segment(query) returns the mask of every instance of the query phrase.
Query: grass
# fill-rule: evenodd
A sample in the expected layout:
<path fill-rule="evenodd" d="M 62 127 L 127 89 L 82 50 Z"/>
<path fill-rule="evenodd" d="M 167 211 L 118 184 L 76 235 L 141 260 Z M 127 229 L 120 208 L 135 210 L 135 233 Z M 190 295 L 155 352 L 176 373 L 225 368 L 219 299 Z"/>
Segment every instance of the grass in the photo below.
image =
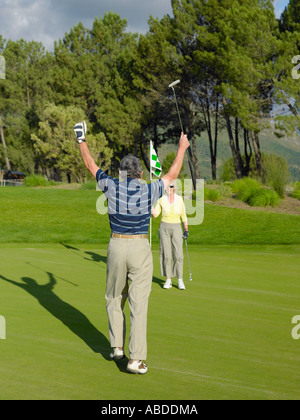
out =
<path fill-rule="evenodd" d="M 101 193 L 94 191 L 18 188 L 0 188 L 0 203 L 1 207 L 0 228 L 0 243 L 74 243 L 107 244 L 110 235 L 108 216 L 100 216 L 96 210 L 96 202 Z M 251 211 L 222 207 L 211 204 L 205 204 L 205 215 L 203 224 L 199 226 L 190 226 L 190 232 L 189 243 L 203 245 L 242 244 L 300 244 L 300 216 L 286 215 L 267 212 Z M 158 235 L 159 219 L 154 219 L 153 224 L 153 243 L 159 243 Z"/>
<path fill-rule="evenodd" d="M 88 181 L 84 183 L 80 186 L 81 191 L 82 190 L 90 190 L 95 191 L 97 186 L 97 185 L 96 181 Z"/>
<path fill-rule="evenodd" d="M 300 296 L 299 275 L 300 229 L 299 216 L 225 208 L 213 204 L 205 205 L 205 217 L 202 226 L 190 226 L 188 245 L 193 281 L 188 282 L 189 272 L 185 250 L 184 278 L 187 290 L 181 291 L 175 286 L 167 291 L 162 288 L 164 280 L 159 271 L 158 219 L 153 222 L 153 248 L 154 272 L 148 319 L 148 358 L 149 372 L 144 377 L 126 374 L 127 358 L 117 363 L 109 360 L 108 326 L 105 305 L 106 249 L 110 234 L 108 218 L 97 214 L 95 205 L 100 192 L 85 190 L 69 190 L 18 188 L 0 188 L 0 251 L 1 264 L 0 277 L 0 314 L 6 318 L 6 340 L 0 340 L 0 362 L 1 400 L 65 399 L 72 400 L 200 400 L 299 400 L 299 342 L 292 339 L 292 318 L 300 313 L 299 300 Z M 126 305 L 127 328 L 129 333 L 129 311 Z M 128 333 L 125 348 L 128 357 Z"/>
<path fill-rule="evenodd" d="M 148 357 L 149 373 L 139 377 L 125 373 L 127 359 L 117 363 L 109 361 L 108 329 L 105 302 L 106 250 L 93 245 L 78 246 L 46 245 L 42 247 L 30 244 L 23 246 L 2 244 L 0 248 L 1 262 L 0 286 L 1 290 L 0 299 L 1 315 L 5 316 L 7 324 L 6 340 L 0 340 L 1 353 L 0 370 L 2 387 L 0 399 L 42 399 L 159 400 L 165 400 L 299 399 L 299 343 L 291 338 L 292 317 L 299 313 L 300 290 L 298 280 L 300 246 L 236 246 L 202 247 L 190 245 L 189 250 L 193 272 L 193 282 L 186 281 L 186 291 L 179 291 L 176 286 L 167 291 L 163 289 L 159 269 L 158 247 L 154 246 L 154 277 L 149 305 L 148 328 Z M 128 306 L 126 306 L 127 326 L 129 322 Z M 185 264 L 185 279 L 189 275 Z M 128 356 L 128 336 L 125 348 Z"/>

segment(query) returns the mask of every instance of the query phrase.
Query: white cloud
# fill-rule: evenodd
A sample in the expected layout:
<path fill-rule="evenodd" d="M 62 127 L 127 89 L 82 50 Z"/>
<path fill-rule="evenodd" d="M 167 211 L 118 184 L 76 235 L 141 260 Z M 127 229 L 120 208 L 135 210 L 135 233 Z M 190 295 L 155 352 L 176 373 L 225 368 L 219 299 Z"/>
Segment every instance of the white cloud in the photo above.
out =
<path fill-rule="evenodd" d="M 53 32 L 52 30 L 54 22 L 54 16 L 49 9 L 49 2 L 46 0 L 5 0 L 4 4 L 1 8 L 1 15 L 0 19 L 1 35 L 6 39 L 11 39 L 15 40 L 23 38 L 29 41 L 34 40 L 43 42 L 43 44 L 49 46 L 53 39 Z"/>
<path fill-rule="evenodd" d="M 21 38 L 43 42 L 47 49 L 51 49 L 55 40 L 63 38 L 64 34 L 80 21 L 88 28 L 92 27 L 93 22 L 96 16 L 100 17 L 110 10 L 119 14 L 121 18 L 127 19 L 128 31 L 135 32 L 145 33 L 148 29 L 147 21 L 151 13 L 155 17 L 161 17 L 165 14 L 172 14 L 171 0 L 109 0 L 84 0 L 0 0 L 0 34 L 6 39 L 16 40 Z"/>
<path fill-rule="evenodd" d="M 145 33 L 148 29 L 147 21 L 150 15 L 161 18 L 165 14 L 172 14 L 171 0 L 56 0 L 0 0 L 0 33 L 3 38 L 15 40 L 22 38 L 26 40 L 33 40 L 42 42 L 47 49 L 52 49 L 55 40 L 62 39 L 65 33 L 71 31 L 69 30 L 81 20 L 86 28 L 91 28 L 95 17 L 100 17 L 110 10 L 119 14 L 121 18 L 127 19 L 128 29 L 131 32 Z M 281 14 L 289 0 L 274 0 L 274 4 L 277 18 Z"/>

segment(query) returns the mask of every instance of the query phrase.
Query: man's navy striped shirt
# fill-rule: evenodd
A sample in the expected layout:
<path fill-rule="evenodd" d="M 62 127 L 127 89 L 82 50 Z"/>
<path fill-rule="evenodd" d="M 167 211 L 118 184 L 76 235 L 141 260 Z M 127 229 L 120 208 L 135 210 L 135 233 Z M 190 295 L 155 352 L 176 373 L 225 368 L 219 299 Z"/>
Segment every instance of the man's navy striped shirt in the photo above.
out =
<path fill-rule="evenodd" d="M 148 233 L 152 205 L 163 195 L 164 189 L 164 184 L 161 179 L 149 184 L 134 178 L 121 179 L 109 177 L 106 173 L 99 169 L 96 175 L 98 186 L 104 193 L 108 202 L 108 211 L 111 230 L 114 233 L 129 235 L 146 234 Z"/>

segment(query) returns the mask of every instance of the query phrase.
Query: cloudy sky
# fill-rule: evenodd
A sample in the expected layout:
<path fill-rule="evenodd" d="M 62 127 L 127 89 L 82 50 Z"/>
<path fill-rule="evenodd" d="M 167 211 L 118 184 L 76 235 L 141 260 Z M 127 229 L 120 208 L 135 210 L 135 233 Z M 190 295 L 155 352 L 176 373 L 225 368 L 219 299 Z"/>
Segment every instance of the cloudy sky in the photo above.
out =
<path fill-rule="evenodd" d="M 47 49 L 51 50 L 55 40 L 62 39 L 65 33 L 70 31 L 69 30 L 81 20 L 85 27 L 91 28 L 95 17 L 96 16 L 100 17 L 110 10 L 117 13 L 123 18 L 127 19 L 128 27 L 128 31 L 132 32 L 145 33 L 148 29 L 147 21 L 150 15 L 161 18 L 164 14 L 168 14 L 172 15 L 171 0 L 0 0 L 0 33 L 3 38 L 15 40 L 22 38 L 29 41 L 33 40 L 42 42 Z M 277 17 L 283 11 L 285 6 L 288 4 L 288 0 L 274 0 Z"/>

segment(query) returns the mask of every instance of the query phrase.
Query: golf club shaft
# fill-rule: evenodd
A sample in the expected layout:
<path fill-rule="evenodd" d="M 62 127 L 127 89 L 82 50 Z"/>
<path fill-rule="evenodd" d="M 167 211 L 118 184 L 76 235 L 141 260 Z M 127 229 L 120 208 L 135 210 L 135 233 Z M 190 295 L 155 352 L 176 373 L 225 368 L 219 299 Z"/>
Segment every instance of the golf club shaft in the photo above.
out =
<path fill-rule="evenodd" d="M 195 179 L 193 166 L 192 161 L 192 151 L 190 147 L 188 148 L 189 160 L 189 166 L 192 178 L 192 179 L 194 190 L 196 190 L 196 183 Z M 179 110 L 176 94 L 173 86 L 172 88 L 174 95 L 176 107 L 179 119 L 181 130 L 183 134 L 184 132 L 183 126 Z"/>
<path fill-rule="evenodd" d="M 190 273 L 190 280 L 192 280 L 191 266 L 190 263 L 189 255 L 188 251 L 187 240 L 185 239 L 186 248 L 188 260 Z"/>
<path fill-rule="evenodd" d="M 181 118 L 180 114 L 177 100 L 175 91 L 173 87 L 172 88 L 174 94 L 175 102 L 176 106 L 179 119 L 181 130 L 181 132 L 185 133 L 184 132 L 184 131 Z"/>

